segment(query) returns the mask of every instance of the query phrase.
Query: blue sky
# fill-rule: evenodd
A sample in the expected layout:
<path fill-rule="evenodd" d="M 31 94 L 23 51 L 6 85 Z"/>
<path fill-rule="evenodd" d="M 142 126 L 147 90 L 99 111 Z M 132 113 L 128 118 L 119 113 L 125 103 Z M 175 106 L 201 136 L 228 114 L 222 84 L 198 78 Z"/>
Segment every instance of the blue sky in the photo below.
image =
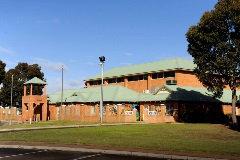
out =
<path fill-rule="evenodd" d="M 13 68 L 20 62 L 26 62 L 30 64 L 36 63 L 40 65 L 48 84 L 46 92 L 50 93 L 61 90 L 61 83 L 62 75 L 61 66 L 64 65 L 64 89 L 79 88 L 84 87 L 84 79 L 102 72 L 99 64 L 99 56 L 106 56 L 105 70 L 122 66 L 144 63 L 172 58 L 182 58 L 193 59 L 187 52 L 187 43 L 185 35 L 191 25 L 196 25 L 204 12 L 212 10 L 217 2 L 217 0 L 0 0 L 0 60 L 4 61 L 7 65 L 6 70 Z"/>

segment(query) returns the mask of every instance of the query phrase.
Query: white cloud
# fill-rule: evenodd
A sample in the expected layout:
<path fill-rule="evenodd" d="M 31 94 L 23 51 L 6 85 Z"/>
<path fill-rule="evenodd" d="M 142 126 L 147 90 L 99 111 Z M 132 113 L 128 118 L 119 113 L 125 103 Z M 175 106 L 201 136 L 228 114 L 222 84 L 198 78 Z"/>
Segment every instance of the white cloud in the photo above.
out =
<path fill-rule="evenodd" d="M 5 48 L 4 48 L 0 46 L 0 53 L 2 53 L 10 55 L 15 55 L 17 53 L 11 49 Z"/>
<path fill-rule="evenodd" d="M 83 88 L 85 86 L 85 82 L 81 78 L 77 79 L 65 79 L 64 77 L 63 84 L 63 88 L 64 90 L 71 89 Z M 53 79 L 51 79 L 47 80 L 48 85 L 47 88 L 47 93 L 49 94 L 59 91 L 63 90 L 62 89 L 62 79 L 60 78 Z"/>
<path fill-rule="evenodd" d="M 69 81 L 70 82 L 66 84 L 66 87 L 69 88 L 83 88 L 85 85 L 85 81 L 84 83 L 83 79 L 73 79 Z"/>
<path fill-rule="evenodd" d="M 64 63 L 60 62 L 49 61 L 49 60 L 39 58 L 35 58 L 33 59 L 34 63 L 35 63 L 39 64 L 42 68 L 47 70 L 54 71 L 61 71 L 62 69 L 62 65 L 64 70 L 64 71 L 68 71 L 68 68 Z"/>

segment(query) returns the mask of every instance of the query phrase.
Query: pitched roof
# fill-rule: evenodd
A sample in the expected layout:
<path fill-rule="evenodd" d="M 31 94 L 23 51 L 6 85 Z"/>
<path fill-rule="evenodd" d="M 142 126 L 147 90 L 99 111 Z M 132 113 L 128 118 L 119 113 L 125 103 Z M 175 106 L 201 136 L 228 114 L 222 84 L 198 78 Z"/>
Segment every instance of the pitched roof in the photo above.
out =
<path fill-rule="evenodd" d="M 63 93 L 63 102 L 80 102 L 84 103 L 89 102 L 99 102 L 101 97 L 101 87 L 98 87 L 94 88 L 84 88 L 78 89 L 64 90 Z M 104 86 L 103 89 L 103 101 L 120 102 L 137 102 L 139 99 L 139 93 L 124 87 L 117 85 L 115 86 Z M 51 103 L 52 104 L 61 102 L 61 91 L 48 95 L 49 99 L 49 103 Z"/>
<path fill-rule="evenodd" d="M 231 103 L 232 98 L 231 97 L 231 90 L 224 90 L 221 98 L 217 99 L 212 98 L 212 93 L 207 90 L 206 88 L 200 87 L 181 86 L 173 85 L 162 85 L 157 92 L 152 95 L 146 96 L 139 100 L 142 101 L 177 101 L 204 102 L 216 102 Z M 237 91 L 236 95 L 240 95 L 240 91 Z"/>
<path fill-rule="evenodd" d="M 104 71 L 104 78 L 122 77 L 123 76 L 134 75 L 141 74 L 152 73 L 161 71 L 176 70 L 188 70 L 192 71 L 194 69 L 195 65 L 192 60 L 184 59 L 169 59 L 167 60 L 162 60 L 154 62 L 140 64 L 128 66 L 120 67 Z M 102 74 L 101 73 L 84 80 L 87 81 L 101 79 Z"/>
<path fill-rule="evenodd" d="M 183 86 L 171 85 L 165 85 L 161 86 L 159 90 L 155 94 L 149 93 L 139 93 L 127 88 L 118 85 L 114 86 L 103 86 L 103 101 L 108 102 L 140 102 L 163 101 L 183 101 L 194 102 L 192 101 L 199 102 L 216 102 L 231 103 L 231 90 L 224 90 L 222 98 L 218 99 L 213 99 L 210 92 L 208 92 L 206 88 L 194 87 Z M 95 88 L 85 88 L 65 90 L 63 92 L 63 102 L 69 102 L 67 103 L 76 102 L 80 103 L 95 102 L 99 102 L 101 97 L 101 87 L 97 87 Z M 53 104 L 61 102 L 61 91 L 48 95 L 49 103 Z M 237 91 L 237 95 L 240 95 L 240 91 Z"/>
<path fill-rule="evenodd" d="M 24 83 L 25 84 L 37 84 L 44 85 L 48 84 L 44 81 L 36 77 L 35 77 L 30 80 Z"/>

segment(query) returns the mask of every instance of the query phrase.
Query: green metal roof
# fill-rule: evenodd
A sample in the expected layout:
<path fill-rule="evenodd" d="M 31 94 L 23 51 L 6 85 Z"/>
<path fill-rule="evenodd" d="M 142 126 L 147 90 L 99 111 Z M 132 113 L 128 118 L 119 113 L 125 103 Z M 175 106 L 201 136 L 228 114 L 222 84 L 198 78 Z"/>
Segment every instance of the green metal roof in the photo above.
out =
<path fill-rule="evenodd" d="M 48 84 L 44 81 L 36 77 L 35 77 L 30 80 L 24 83 L 25 84 L 37 84 L 44 85 Z"/>
<path fill-rule="evenodd" d="M 101 87 L 98 87 L 94 88 L 84 88 L 78 89 L 64 90 L 63 93 L 63 102 L 79 102 L 83 103 L 90 102 L 99 102 L 101 97 Z M 137 102 L 139 99 L 139 93 L 124 87 L 117 85 L 115 86 L 104 86 L 103 89 L 103 101 L 120 102 Z M 61 96 L 62 92 L 60 91 L 52 94 L 48 95 L 49 103 L 53 104 L 56 103 L 60 103 L 61 101 Z"/>
<path fill-rule="evenodd" d="M 169 59 L 167 60 L 162 60 L 154 62 L 140 64 L 128 66 L 121 67 L 112 69 L 105 71 L 104 72 L 104 78 L 122 77 L 123 76 L 134 75 L 141 74 L 152 73 L 161 71 L 176 70 L 190 70 L 192 71 L 194 69 L 195 65 L 192 60 L 184 59 Z M 101 73 L 84 80 L 87 81 L 101 79 Z"/>
<path fill-rule="evenodd" d="M 192 101 L 199 102 L 216 102 L 231 103 L 231 90 L 224 90 L 222 98 L 218 99 L 213 99 L 210 92 L 208 92 L 206 88 L 196 87 L 192 87 L 172 85 L 165 85 L 161 86 L 159 90 L 155 94 L 149 93 L 139 93 L 127 88 L 118 85 L 114 86 L 103 86 L 103 100 L 106 102 L 142 102 L 165 101 L 187 101 L 194 102 Z M 95 102 L 99 102 L 101 98 L 101 87 L 97 87 L 95 88 L 85 88 L 65 90 L 63 92 L 63 102 L 69 102 L 67 103 L 76 102 L 80 103 Z M 61 91 L 52 94 L 48 95 L 48 99 L 50 104 L 61 103 Z M 240 91 L 237 91 L 237 95 L 240 95 Z"/>
<path fill-rule="evenodd" d="M 231 103 L 232 98 L 231 97 L 231 90 L 224 90 L 221 98 L 217 99 L 212 98 L 212 93 L 207 90 L 206 88 L 198 87 L 183 86 L 171 85 L 164 85 L 160 87 L 160 88 L 157 92 L 151 95 L 147 96 L 141 98 L 140 101 L 186 101 L 205 102 L 216 102 Z M 240 95 L 240 91 L 237 91 L 237 95 Z"/>

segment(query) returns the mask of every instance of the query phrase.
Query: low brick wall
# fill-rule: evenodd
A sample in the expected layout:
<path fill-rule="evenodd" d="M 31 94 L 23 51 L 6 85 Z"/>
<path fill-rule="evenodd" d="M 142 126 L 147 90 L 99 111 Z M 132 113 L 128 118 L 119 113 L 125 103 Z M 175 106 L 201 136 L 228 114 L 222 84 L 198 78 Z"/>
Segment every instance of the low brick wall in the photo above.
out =
<path fill-rule="evenodd" d="M 62 106 L 62 120 L 74 121 L 85 122 L 100 122 L 100 110 L 98 105 L 90 104 L 78 104 L 74 105 Z M 131 110 L 133 111 L 127 112 L 123 111 L 124 106 L 120 105 L 117 105 L 109 104 L 105 106 L 104 105 L 102 116 L 102 122 L 136 122 L 136 109 Z M 59 106 L 55 107 L 53 106 L 49 106 L 50 110 L 50 118 L 52 120 L 51 118 L 56 119 L 60 119 L 60 111 Z M 93 110 L 90 110 L 92 106 Z"/>

